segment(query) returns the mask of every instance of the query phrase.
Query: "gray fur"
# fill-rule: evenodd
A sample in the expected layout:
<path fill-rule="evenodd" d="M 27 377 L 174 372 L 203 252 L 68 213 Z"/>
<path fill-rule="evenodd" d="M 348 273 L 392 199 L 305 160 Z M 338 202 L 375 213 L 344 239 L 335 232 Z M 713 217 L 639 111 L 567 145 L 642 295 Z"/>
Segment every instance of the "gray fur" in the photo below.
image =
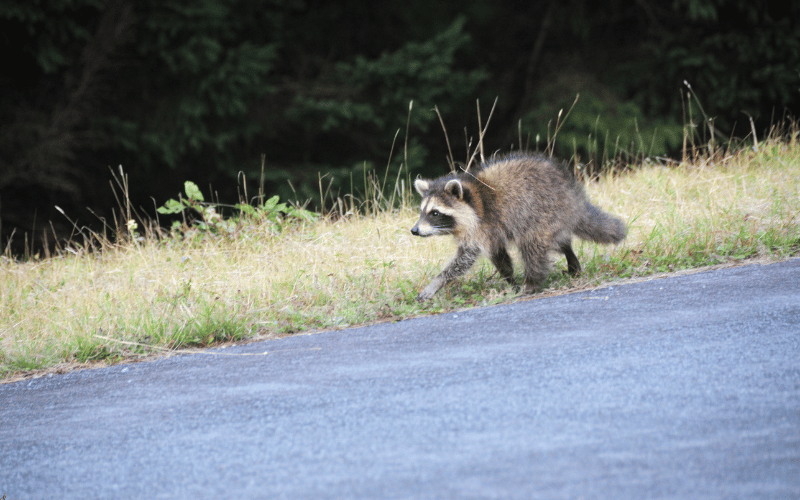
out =
<path fill-rule="evenodd" d="M 626 227 L 622 220 L 603 211 L 589 202 L 581 185 L 566 166 L 546 156 L 524 154 L 495 159 L 468 172 L 452 173 L 435 180 L 416 179 L 415 187 L 422 197 L 420 218 L 411 231 L 418 236 L 453 234 L 459 245 L 456 255 L 445 268 L 418 296 L 418 300 L 429 300 L 443 285 L 464 274 L 482 254 L 488 255 L 503 278 L 514 285 L 513 266 L 506 248 L 512 243 L 520 249 L 525 269 L 525 294 L 537 291 L 549 272 L 549 251 L 560 251 L 566 256 L 569 274 L 580 274 L 580 264 L 571 247 L 572 235 L 600 243 L 618 243 L 625 237 Z"/>

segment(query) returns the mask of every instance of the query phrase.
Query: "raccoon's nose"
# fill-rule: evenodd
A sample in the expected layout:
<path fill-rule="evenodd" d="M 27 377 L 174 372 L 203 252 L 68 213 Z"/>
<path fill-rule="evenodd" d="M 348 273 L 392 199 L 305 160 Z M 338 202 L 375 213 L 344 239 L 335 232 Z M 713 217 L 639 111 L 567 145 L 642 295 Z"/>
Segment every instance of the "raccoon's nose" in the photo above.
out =
<path fill-rule="evenodd" d="M 412 227 L 411 230 L 412 235 L 419 236 L 419 233 L 418 226 L 416 225 Z"/>

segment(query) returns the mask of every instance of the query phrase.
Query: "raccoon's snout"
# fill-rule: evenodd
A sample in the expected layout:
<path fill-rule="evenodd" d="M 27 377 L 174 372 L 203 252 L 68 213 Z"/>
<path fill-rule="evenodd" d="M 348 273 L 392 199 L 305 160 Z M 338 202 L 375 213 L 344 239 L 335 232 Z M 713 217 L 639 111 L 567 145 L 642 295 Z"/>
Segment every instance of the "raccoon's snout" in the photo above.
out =
<path fill-rule="evenodd" d="M 421 228 L 419 220 L 411 229 L 412 235 L 422 237 L 430 236 L 432 234 L 427 226 L 423 223 Z"/>

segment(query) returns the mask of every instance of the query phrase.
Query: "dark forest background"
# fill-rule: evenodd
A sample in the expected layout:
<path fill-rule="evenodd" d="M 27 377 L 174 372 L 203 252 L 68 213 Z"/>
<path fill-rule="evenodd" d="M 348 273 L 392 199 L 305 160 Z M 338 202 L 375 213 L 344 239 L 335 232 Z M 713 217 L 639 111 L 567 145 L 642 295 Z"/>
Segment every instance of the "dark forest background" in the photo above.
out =
<path fill-rule="evenodd" d="M 557 155 L 593 164 L 614 156 L 679 156 L 684 133 L 705 134 L 704 111 L 721 138 L 746 137 L 753 124 L 759 134 L 800 111 L 800 2 L 717 0 L 579 0 L 511 2 L 464 0 L 458 2 L 354 0 L 84 0 L 0 1 L 0 207 L 2 243 L 20 251 L 28 234 L 29 245 L 54 231 L 68 237 L 73 225 L 53 207 L 57 205 L 80 225 L 96 225 L 118 205 L 108 181 L 121 164 L 129 176 L 130 198 L 148 214 L 181 191 L 185 180 L 192 180 L 207 192 L 213 188 L 222 202 L 236 203 L 245 178 L 251 194 L 257 192 L 264 154 L 266 191 L 291 200 L 319 202 L 319 175 L 342 195 L 369 170 L 385 171 L 396 132 L 400 131 L 389 174 L 400 169 L 410 101 L 415 101 L 409 124 L 407 170 L 411 177 L 447 172 L 447 145 L 433 106 L 442 113 L 456 161 L 465 161 L 468 137 L 478 140 L 476 101 L 480 100 L 484 124 L 494 99 L 498 101 L 485 141 L 487 149 L 506 151 L 522 147 L 542 149 L 561 109 L 568 110 L 579 93 L 580 97 L 559 134 Z M 689 98 L 685 80 L 697 96 Z"/>

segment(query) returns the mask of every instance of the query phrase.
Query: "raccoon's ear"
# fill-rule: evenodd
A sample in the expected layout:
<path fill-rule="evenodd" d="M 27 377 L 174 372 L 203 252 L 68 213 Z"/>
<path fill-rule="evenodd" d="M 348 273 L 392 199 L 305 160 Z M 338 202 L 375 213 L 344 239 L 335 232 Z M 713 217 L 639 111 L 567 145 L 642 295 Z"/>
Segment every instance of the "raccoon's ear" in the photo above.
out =
<path fill-rule="evenodd" d="M 430 187 L 429 181 L 419 178 L 414 181 L 414 186 L 417 192 L 423 197 Z"/>
<path fill-rule="evenodd" d="M 444 191 L 447 193 L 459 199 L 459 200 L 463 198 L 463 187 L 461 181 L 458 179 L 452 179 L 445 184 Z"/>

